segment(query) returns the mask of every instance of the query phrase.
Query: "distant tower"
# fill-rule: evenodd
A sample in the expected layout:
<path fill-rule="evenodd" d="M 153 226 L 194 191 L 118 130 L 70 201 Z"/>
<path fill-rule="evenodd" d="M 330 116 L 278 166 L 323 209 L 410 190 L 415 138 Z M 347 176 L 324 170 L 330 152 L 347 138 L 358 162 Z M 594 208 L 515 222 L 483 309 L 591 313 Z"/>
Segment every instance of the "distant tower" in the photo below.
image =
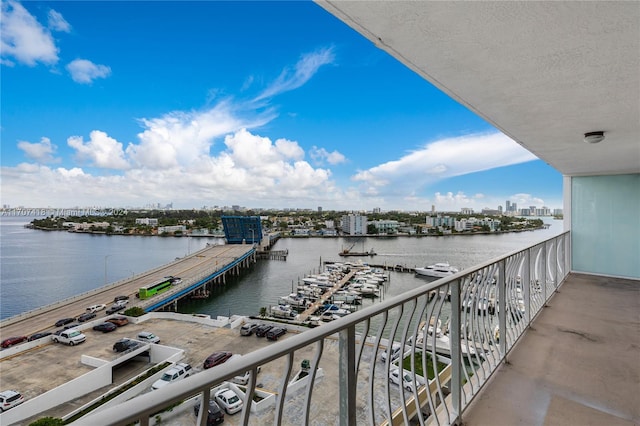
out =
<path fill-rule="evenodd" d="M 322 213 L 322 209 L 323 210 L 321 206 L 320 205 L 317 209 L 318 213 Z"/>
<path fill-rule="evenodd" d="M 431 212 L 434 213 L 435 213 L 435 205 L 432 205 L 431 208 Z"/>
<path fill-rule="evenodd" d="M 511 211 L 511 203 L 508 199 L 505 204 L 505 211 L 507 212 Z"/>

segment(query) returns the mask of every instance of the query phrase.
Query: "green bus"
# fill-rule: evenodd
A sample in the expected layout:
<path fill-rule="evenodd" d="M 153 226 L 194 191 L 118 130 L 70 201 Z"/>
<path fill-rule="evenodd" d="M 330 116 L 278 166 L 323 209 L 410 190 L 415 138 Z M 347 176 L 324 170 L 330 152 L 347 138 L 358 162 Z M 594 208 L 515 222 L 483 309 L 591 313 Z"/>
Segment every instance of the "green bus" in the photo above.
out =
<path fill-rule="evenodd" d="M 170 289 L 175 280 L 175 277 L 164 277 L 154 283 L 140 288 L 138 294 L 139 298 L 143 300 L 151 297 L 157 294 L 161 293 Z"/>

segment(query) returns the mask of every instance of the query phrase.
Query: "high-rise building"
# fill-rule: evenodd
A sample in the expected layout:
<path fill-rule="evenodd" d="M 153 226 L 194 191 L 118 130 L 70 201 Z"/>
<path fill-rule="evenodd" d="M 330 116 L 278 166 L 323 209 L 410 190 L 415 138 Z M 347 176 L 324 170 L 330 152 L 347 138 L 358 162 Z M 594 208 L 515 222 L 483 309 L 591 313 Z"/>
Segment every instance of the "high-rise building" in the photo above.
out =
<path fill-rule="evenodd" d="M 342 216 L 341 223 L 341 228 L 344 233 L 348 235 L 367 235 L 367 217 L 355 214 L 350 214 Z"/>

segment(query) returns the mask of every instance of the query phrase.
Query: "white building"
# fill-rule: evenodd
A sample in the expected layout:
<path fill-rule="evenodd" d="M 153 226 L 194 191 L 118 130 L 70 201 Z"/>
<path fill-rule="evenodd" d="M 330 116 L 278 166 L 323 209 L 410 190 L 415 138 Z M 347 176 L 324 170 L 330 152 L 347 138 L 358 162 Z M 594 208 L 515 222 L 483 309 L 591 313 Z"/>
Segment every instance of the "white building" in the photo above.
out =
<path fill-rule="evenodd" d="M 397 220 L 380 220 L 372 222 L 379 234 L 394 234 L 398 232 L 398 228 L 399 224 Z"/>
<path fill-rule="evenodd" d="M 186 226 L 184 225 L 175 225 L 171 226 L 166 226 L 158 227 L 158 232 L 159 234 L 166 233 L 173 233 L 180 232 L 185 233 L 186 231 Z"/>
<path fill-rule="evenodd" d="M 137 218 L 135 221 L 136 225 L 137 224 L 152 226 L 157 226 L 158 224 L 158 219 L 156 218 Z"/>
<path fill-rule="evenodd" d="M 342 216 L 341 223 L 341 228 L 344 233 L 348 235 L 367 235 L 367 218 L 368 217 L 354 214 L 352 214 Z"/>

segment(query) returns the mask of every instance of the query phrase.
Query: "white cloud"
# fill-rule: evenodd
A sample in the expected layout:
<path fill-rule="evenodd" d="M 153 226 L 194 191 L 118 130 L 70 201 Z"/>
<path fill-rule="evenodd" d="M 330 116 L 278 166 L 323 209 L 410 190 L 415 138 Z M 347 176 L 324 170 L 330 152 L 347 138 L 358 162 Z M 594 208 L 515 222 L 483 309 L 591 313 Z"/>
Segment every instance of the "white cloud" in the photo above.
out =
<path fill-rule="evenodd" d="M 95 79 L 108 77 L 111 73 L 110 67 L 103 65 L 95 64 L 88 60 L 84 59 L 76 59 L 68 64 L 66 68 L 75 82 L 83 84 L 87 84 L 92 83 Z"/>
<path fill-rule="evenodd" d="M 51 35 L 20 3 L 13 1 L 2 2 L 2 7 L 0 23 L 0 50 L 2 54 L 2 64 L 12 65 L 14 60 L 29 66 L 34 66 L 39 62 L 47 64 L 55 64 L 58 60 L 58 50 Z"/>
<path fill-rule="evenodd" d="M 122 174 L 99 176 L 90 174 L 78 167 L 53 169 L 35 164 L 22 164 L 16 167 L 4 167 L 2 171 L 3 181 L 3 199 L 17 200 L 26 205 L 76 205 L 80 203 L 88 205 L 145 205 L 150 199 L 188 206 L 202 205 L 204 199 L 209 204 L 234 204 L 241 202 L 256 206 L 296 206 L 308 204 L 314 206 L 323 200 L 342 202 L 345 198 L 341 191 L 331 179 L 331 170 L 313 167 L 303 159 L 304 152 L 297 142 L 281 139 L 274 141 L 242 129 L 225 137 L 225 149 L 215 156 L 207 155 L 203 152 L 191 157 L 193 161 L 166 168 L 149 168 L 136 164 L 135 168 L 126 169 Z M 99 167 L 122 168 L 126 165 L 120 143 L 109 137 L 103 132 L 93 131 L 89 142 L 83 142 L 81 137 L 69 138 L 68 144 L 78 151 L 78 156 Z M 172 155 L 179 155 L 175 149 Z"/>
<path fill-rule="evenodd" d="M 527 208 L 531 206 L 541 207 L 545 205 L 545 203 L 543 199 L 534 196 L 530 194 L 522 193 L 517 193 L 519 194 L 514 194 L 508 197 L 509 201 L 517 204 L 518 208 Z"/>
<path fill-rule="evenodd" d="M 48 18 L 48 26 L 51 30 L 63 32 L 67 32 L 67 33 L 71 31 L 71 25 L 63 18 L 62 14 L 52 9 L 49 11 Z"/>
<path fill-rule="evenodd" d="M 140 123 L 146 128 L 143 132 L 138 134 L 139 144 L 130 144 L 125 151 L 138 166 L 153 169 L 164 169 L 174 167 L 186 167 L 199 160 L 207 158 L 216 138 L 220 138 L 241 128 L 250 128 L 259 126 L 273 119 L 272 113 L 268 111 L 258 116 L 243 118 L 242 106 L 234 106 L 228 101 L 222 101 L 213 108 L 201 111 L 177 111 L 166 114 L 158 118 L 141 119 Z"/>
<path fill-rule="evenodd" d="M 325 48 L 312 53 L 306 54 L 296 63 L 293 71 L 287 68 L 283 70 L 279 77 L 256 98 L 256 101 L 270 98 L 274 96 L 300 87 L 312 78 L 321 66 L 329 64 L 335 60 L 332 48 Z"/>
<path fill-rule="evenodd" d="M 433 202 L 436 206 L 438 211 L 459 211 L 463 207 L 468 207 L 473 208 L 477 200 L 485 197 L 481 194 L 477 195 L 474 197 L 468 197 L 465 193 L 460 191 L 455 194 L 452 192 L 448 192 L 444 194 L 438 192 L 434 193 Z"/>
<path fill-rule="evenodd" d="M 442 140 L 428 144 L 423 149 L 414 151 L 397 160 L 391 161 L 357 173 L 352 179 L 365 185 L 374 188 L 377 193 L 385 190 L 410 192 L 431 183 L 448 178 L 488 170 L 495 168 L 536 160 L 535 156 L 501 133 L 494 133 L 485 135 L 472 135 Z"/>
<path fill-rule="evenodd" d="M 346 162 L 346 159 L 344 155 L 337 151 L 329 152 L 326 149 L 313 146 L 309 153 L 311 158 L 318 163 L 322 164 L 326 161 L 329 165 L 335 165 L 340 164 Z"/>
<path fill-rule="evenodd" d="M 57 149 L 57 146 L 51 143 L 50 139 L 46 137 L 42 137 L 40 143 L 32 143 L 25 141 L 19 141 L 17 147 L 23 151 L 28 158 L 39 163 L 47 163 L 60 161 L 60 159 L 54 158 L 54 154 Z"/>
<path fill-rule="evenodd" d="M 67 143 L 69 146 L 75 149 L 77 153 L 76 157 L 81 161 L 89 161 L 91 165 L 102 168 L 115 169 L 126 169 L 130 166 L 125 159 L 121 143 L 114 139 L 108 136 L 105 132 L 95 130 L 90 133 L 90 140 L 84 143 L 82 136 L 73 136 L 68 138 Z"/>

